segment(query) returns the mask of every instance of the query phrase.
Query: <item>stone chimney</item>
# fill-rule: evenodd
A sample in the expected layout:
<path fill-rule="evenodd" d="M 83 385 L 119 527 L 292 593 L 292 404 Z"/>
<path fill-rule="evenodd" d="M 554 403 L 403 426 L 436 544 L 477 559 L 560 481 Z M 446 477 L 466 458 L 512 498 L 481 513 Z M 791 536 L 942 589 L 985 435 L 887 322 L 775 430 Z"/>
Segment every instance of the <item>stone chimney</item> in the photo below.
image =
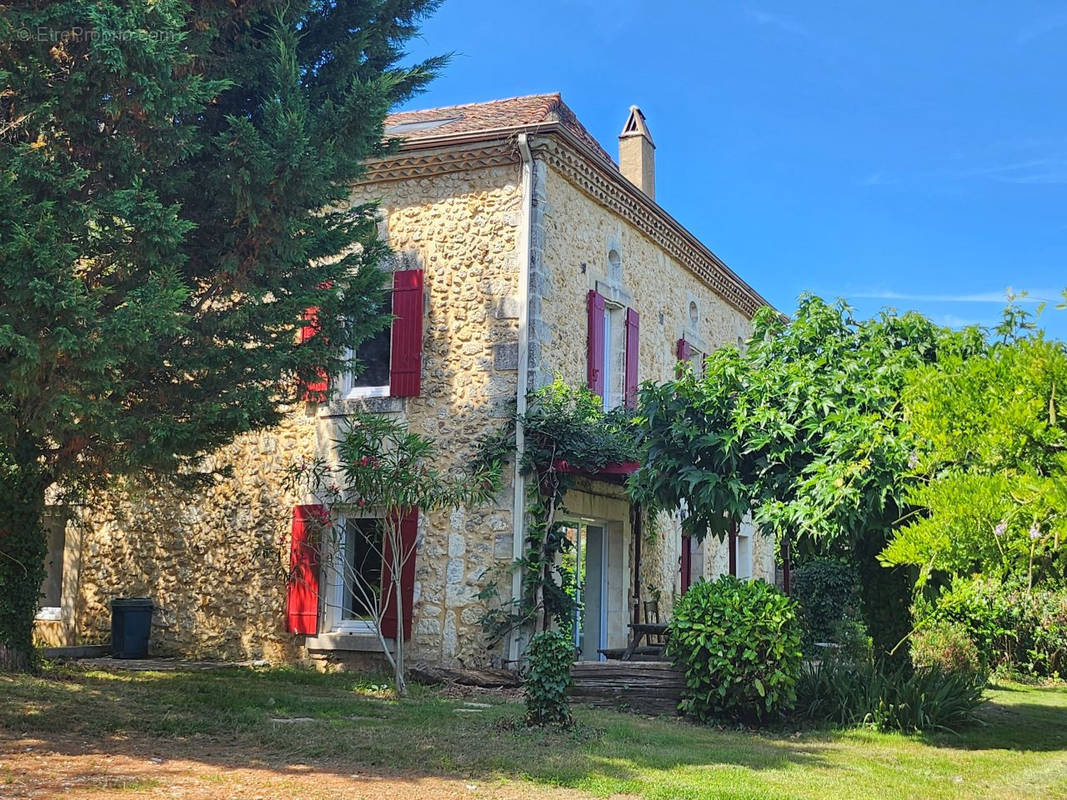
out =
<path fill-rule="evenodd" d="M 621 174 L 635 185 L 651 199 L 655 199 L 655 162 L 654 153 L 655 147 L 646 125 L 644 113 L 635 105 L 630 107 L 630 112 L 619 139 L 619 166 Z"/>

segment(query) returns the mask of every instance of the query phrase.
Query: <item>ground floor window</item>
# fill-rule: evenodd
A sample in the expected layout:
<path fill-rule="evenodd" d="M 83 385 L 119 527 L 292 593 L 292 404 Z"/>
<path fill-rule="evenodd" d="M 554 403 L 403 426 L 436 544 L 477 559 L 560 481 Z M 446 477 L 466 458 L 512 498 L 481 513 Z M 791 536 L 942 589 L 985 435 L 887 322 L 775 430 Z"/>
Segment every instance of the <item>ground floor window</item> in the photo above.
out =
<path fill-rule="evenodd" d="M 66 518 L 61 515 L 46 515 L 44 519 L 48 544 L 45 579 L 42 584 L 38 615 L 39 619 L 60 619 L 61 615 L 64 559 Z"/>
<path fill-rule="evenodd" d="M 379 619 L 381 609 L 384 519 L 374 517 L 351 517 L 343 520 L 335 546 L 337 550 L 329 578 L 333 588 L 331 607 L 327 608 L 329 627 L 336 631 L 355 632 L 370 632 Z"/>

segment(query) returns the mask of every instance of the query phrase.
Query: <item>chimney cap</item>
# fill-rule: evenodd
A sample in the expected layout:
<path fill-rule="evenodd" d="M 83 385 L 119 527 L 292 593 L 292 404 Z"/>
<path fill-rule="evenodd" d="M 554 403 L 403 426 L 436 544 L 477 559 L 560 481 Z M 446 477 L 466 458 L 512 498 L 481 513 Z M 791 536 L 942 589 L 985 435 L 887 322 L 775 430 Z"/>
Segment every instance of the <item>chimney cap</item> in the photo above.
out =
<path fill-rule="evenodd" d="M 653 147 L 656 147 L 649 132 L 645 120 L 645 116 L 641 110 L 637 105 L 631 105 L 629 109 L 629 114 L 619 138 L 639 136 L 644 136 Z"/>

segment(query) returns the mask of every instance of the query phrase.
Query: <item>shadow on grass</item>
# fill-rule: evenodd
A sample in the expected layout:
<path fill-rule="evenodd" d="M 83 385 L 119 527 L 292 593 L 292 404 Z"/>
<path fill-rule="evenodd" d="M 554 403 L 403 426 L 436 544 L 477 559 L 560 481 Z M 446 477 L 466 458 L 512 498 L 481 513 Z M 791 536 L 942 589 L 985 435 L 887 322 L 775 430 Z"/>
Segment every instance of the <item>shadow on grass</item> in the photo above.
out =
<path fill-rule="evenodd" d="M 1067 751 L 1067 687 L 1049 687 L 997 686 L 992 693 L 993 700 L 982 705 L 976 712 L 978 721 L 955 734 L 942 733 L 923 735 L 923 741 L 937 747 L 967 750 L 1002 750 L 1044 752 Z"/>
<path fill-rule="evenodd" d="M 819 766 L 824 743 L 809 735 L 798 739 L 695 726 L 677 719 L 650 719 L 600 711 L 578 711 L 582 725 L 574 733 L 510 729 L 522 707 L 493 698 L 478 698 L 479 705 L 464 713 L 462 700 L 447 698 L 433 690 L 415 686 L 412 698 L 395 700 L 372 680 L 350 675 L 326 675 L 298 670 L 223 669 L 194 672 L 93 672 L 60 666 L 39 677 L 0 677 L 0 750 L 10 750 L 15 739 L 38 739 L 58 754 L 123 754 L 185 759 L 218 767 L 258 767 L 284 774 L 307 774 L 307 767 L 349 776 L 355 768 L 387 772 L 411 780 L 422 776 L 521 777 L 545 784 L 569 787 L 605 781 L 638 782 L 645 771 L 668 771 L 682 767 L 733 767 L 757 771 L 794 765 Z"/>

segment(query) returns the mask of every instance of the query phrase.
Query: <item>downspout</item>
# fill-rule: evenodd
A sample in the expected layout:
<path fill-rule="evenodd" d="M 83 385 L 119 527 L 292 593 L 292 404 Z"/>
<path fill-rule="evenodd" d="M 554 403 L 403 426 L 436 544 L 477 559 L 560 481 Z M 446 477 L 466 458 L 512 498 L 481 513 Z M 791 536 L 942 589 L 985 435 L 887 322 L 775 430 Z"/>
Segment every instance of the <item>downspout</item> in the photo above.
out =
<path fill-rule="evenodd" d="M 522 202 L 518 256 L 518 358 L 517 369 L 513 515 L 513 558 L 516 565 L 524 557 L 525 539 L 525 479 L 521 472 L 521 463 L 525 450 L 523 419 L 527 410 L 527 395 L 529 388 L 529 291 L 532 248 L 534 192 L 534 164 L 526 133 L 519 133 L 517 139 L 522 168 Z M 519 663 L 521 630 L 516 629 L 511 632 L 509 644 L 509 662 L 514 666 Z M 520 567 L 516 567 L 512 576 L 512 599 L 516 610 L 521 602 L 523 575 Z"/>

